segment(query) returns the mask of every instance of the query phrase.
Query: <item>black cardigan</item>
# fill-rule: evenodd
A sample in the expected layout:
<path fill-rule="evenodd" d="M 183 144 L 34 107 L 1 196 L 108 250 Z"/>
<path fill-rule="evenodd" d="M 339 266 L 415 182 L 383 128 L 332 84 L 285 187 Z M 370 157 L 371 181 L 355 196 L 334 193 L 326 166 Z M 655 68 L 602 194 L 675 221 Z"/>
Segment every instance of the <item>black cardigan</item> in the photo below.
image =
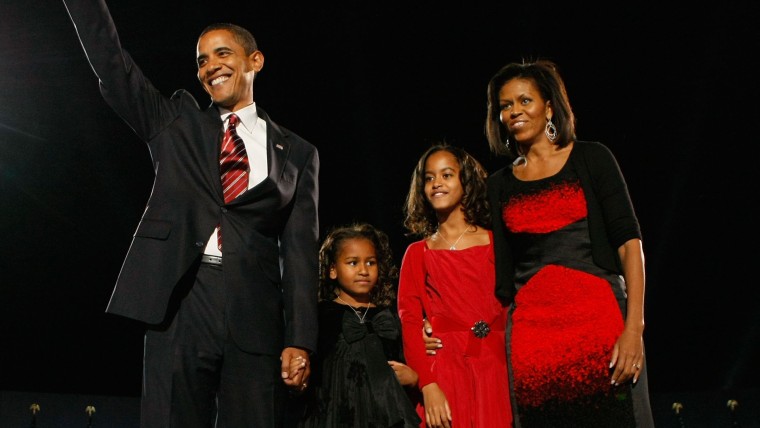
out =
<path fill-rule="evenodd" d="M 641 232 L 623 175 L 616 160 L 610 150 L 599 142 L 576 141 L 568 158 L 577 173 L 585 196 L 588 213 L 588 220 L 593 260 L 595 264 L 617 274 L 622 274 L 622 265 L 616 249 L 629 240 L 635 238 L 641 239 Z M 488 196 L 491 211 L 496 267 L 496 295 L 510 303 L 516 291 L 514 281 L 514 259 L 507 240 L 508 231 L 502 219 L 502 206 L 515 180 L 510 165 L 495 172 L 488 179 Z"/>

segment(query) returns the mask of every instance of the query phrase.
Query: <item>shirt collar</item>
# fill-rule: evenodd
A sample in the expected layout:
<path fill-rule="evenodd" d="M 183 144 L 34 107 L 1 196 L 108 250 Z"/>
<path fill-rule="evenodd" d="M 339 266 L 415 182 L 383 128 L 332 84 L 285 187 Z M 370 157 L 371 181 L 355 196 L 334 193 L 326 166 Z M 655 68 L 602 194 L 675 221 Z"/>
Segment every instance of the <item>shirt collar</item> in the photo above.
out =
<path fill-rule="evenodd" d="M 258 116 L 255 102 L 247 106 L 234 112 L 240 120 L 240 124 L 249 132 L 251 132 L 255 125 L 257 120 L 258 120 Z M 228 116 L 233 112 L 223 107 L 219 107 L 220 115 L 223 122 L 227 122 Z"/>

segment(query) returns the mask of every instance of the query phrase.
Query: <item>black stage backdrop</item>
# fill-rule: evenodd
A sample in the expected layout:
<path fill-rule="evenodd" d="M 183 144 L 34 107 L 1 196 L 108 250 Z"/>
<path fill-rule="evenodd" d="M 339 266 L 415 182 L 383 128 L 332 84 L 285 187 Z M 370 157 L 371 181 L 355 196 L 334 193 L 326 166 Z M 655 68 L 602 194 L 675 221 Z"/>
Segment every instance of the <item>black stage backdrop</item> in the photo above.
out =
<path fill-rule="evenodd" d="M 483 131 L 487 81 L 502 64 L 523 58 L 548 58 L 558 62 L 577 116 L 579 138 L 604 142 L 616 155 L 627 180 L 642 225 L 647 265 L 646 332 L 651 392 L 664 394 L 674 391 L 733 391 L 760 386 L 758 250 L 758 74 L 753 58 L 759 49 L 758 3 L 723 2 L 682 7 L 642 2 L 611 2 L 590 6 L 580 3 L 454 2 L 448 6 L 433 1 L 379 2 L 240 2 L 113 0 L 110 6 L 125 46 L 157 87 L 169 95 L 180 87 L 190 90 L 203 106 L 209 101 L 196 79 L 194 58 L 197 33 L 211 21 L 233 21 L 253 30 L 267 61 L 255 87 L 255 99 L 277 121 L 317 145 L 322 158 L 320 218 L 322 235 L 334 225 L 354 221 L 369 221 L 389 233 L 398 263 L 410 239 L 404 233 L 401 210 L 416 159 L 431 143 L 441 140 L 464 147 L 494 172 L 503 162 L 489 154 Z M 0 390 L 140 396 L 142 331 L 136 323 L 104 313 L 115 279 L 151 189 L 153 175 L 147 149 L 105 103 L 61 1 L 3 0 L 0 6 L 0 300 Z"/>

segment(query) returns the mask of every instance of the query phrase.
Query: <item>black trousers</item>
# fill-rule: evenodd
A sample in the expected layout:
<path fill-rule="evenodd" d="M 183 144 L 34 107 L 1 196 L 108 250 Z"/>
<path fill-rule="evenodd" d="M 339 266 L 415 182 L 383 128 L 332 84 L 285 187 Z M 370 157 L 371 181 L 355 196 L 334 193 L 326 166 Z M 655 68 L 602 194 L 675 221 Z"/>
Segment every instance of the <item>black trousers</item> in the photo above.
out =
<path fill-rule="evenodd" d="M 141 428 L 211 428 L 282 427 L 286 388 L 280 376 L 280 356 L 245 353 L 234 344 L 228 329 L 226 303 L 229 298 L 225 290 L 221 266 L 200 263 L 197 269 L 190 272 L 179 286 L 166 320 L 162 325 L 151 328 L 145 333 L 143 382 L 141 405 Z"/>

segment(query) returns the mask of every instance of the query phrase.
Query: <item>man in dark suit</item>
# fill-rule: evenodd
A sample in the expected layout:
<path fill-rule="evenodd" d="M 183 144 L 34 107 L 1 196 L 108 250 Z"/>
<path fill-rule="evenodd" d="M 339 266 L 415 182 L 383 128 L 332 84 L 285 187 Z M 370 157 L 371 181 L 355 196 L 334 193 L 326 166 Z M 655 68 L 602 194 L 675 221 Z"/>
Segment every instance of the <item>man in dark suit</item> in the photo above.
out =
<path fill-rule="evenodd" d="M 155 88 L 121 46 L 116 29 L 104 0 L 63 0 L 91 66 L 97 76 L 104 99 L 149 147 L 155 174 L 153 190 L 122 267 L 106 311 L 146 323 L 141 422 L 142 428 L 165 427 L 280 427 L 288 388 L 303 390 L 309 377 L 309 353 L 316 348 L 318 261 L 318 180 L 319 160 L 316 148 L 295 134 L 273 122 L 254 102 L 253 83 L 265 60 L 251 33 L 237 26 L 225 23 L 208 27 L 199 37 L 197 47 L 198 78 L 213 102 L 203 110 L 189 93 L 180 89 L 168 99 Z M 240 195 L 226 202 L 220 176 L 220 148 L 224 134 L 233 120 L 248 159 L 247 176 Z"/>

